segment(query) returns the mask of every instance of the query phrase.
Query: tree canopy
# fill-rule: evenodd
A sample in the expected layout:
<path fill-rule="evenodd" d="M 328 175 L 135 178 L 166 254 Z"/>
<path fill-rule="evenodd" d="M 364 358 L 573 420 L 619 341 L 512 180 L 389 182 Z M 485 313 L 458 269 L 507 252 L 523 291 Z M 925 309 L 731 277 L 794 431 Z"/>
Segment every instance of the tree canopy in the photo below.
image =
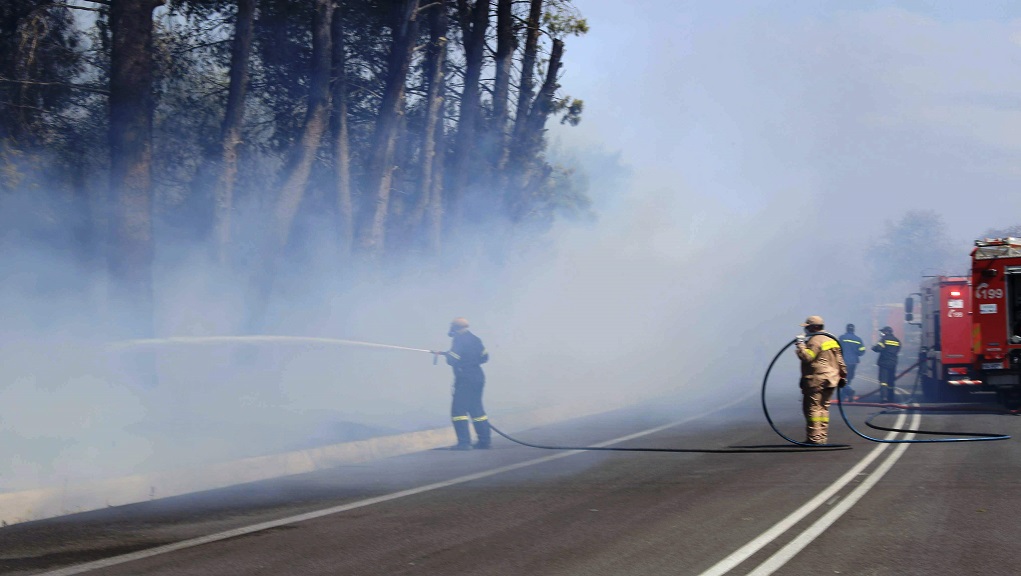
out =
<path fill-rule="evenodd" d="M 552 118 L 572 125 L 580 121 L 584 102 L 562 92 L 563 55 L 570 38 L 587 32 L 588 24 L 569 0 L 235 0 L 119 0 L 55 3 L 44 0 L 9 0 L 0 9 L 0 201 L 19 215 L 5 219 L 0 243 L 29 235 L 71 254 L 94 273 L 105 275 L 143 308 L 151 305 L 154 262 L 187 246 L 250 278 L 268 298 L 275 280 L 314 253 L 340 270 L 462 257 L 467 253 L 500 254 L 515 238 L 542 233 L 557 218 L 586 213 L 590 205 L 582 176 L 549 160 L 545 127 Z"/>
<path fill-rule="evenodd" d="M 868 248 L 868 254 L 876 279 L 883 284 L 903 282 L 915 285 L 923 275 L 949 274 L 960 271 L 954 269 L 955 264 L 964 261 L 964 256 L 955 253 L 945 222 L 936 212 L 923 210 L 913 210 L 905 213 L 895 222 L 888 222 L 883 235 Z"/>

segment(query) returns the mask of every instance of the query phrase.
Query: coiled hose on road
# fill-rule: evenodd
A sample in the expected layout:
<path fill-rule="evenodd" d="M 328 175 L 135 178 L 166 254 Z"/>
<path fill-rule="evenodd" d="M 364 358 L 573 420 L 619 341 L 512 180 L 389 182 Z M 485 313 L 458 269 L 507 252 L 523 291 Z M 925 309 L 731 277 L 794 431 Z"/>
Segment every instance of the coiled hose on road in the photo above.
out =
<path fill-rule="evenodd" d="M 814 445 L 797 442 L 780 433 L 773 423 L 765 403 L 765 391 L 769 373 L 781 353 L 777 353 L 766 372 L 762 387 L 762 406 L 770 426 L 783 438 L 796 446 L 761 446 L 735 447 L 714 449 L 710 448 L 662 448 L 587 446 L 546 445 L 526 442 L 513 437 L 493 426 L 491 421 L 490 426 L 494 432 L 512 442 L 528 447 L 551 450 L 590 450 L 640 452 L 702 453 L 744 454 L 765 453 L 822 452 L 852 449 L 850 445 L 840 444 Z"/>
<path fill-rule="evenodd" d="M 723 448 L 718 449 L 704 448 L 657 448 L 635 447 L 587 446 L 544 445 L 526 442 L 508 435 L 490 423 L 490 427 L 495 433 L 512 442 L 528 447 L 551 450 L 569 450 L 645 452 L 692 453 L 776 453 L 801 452 L 821 452 L 852 449 L 848 444 L 810 444 L 797 441 L 785 435 L 777 428 L 770 415 L 766 398 L 766 391 L 771 370 L 784 351 L 797 341 L 792 339 L 781 348 L 770 363 L 763 378 L 761 389 L 761 401 L 763 412 L 768 423 L 775 433 L 797 447 L 759 446 Z M 966 432 L 949 432 L 890 428 L 873 424 L 872 420 L 878 416 L 905 411 L 921 411 L 933 413 L 960 413 L 944 409 L 918 406 L 877 404 L 889 408 L 871 415 L 864 423 L 873 429 L 908 434 L 949 435 L 956 437 L 935 439 L 884 439 L 871 437 L 859 431 L 849 420 L 845 412 L 841 389 L 837 388 L 838 406 L 841 416 L 845 423 L 855 434 L 864 439 L 880 443 L 933 443 L 1008 440 L 1010 435 Z M 830 338 L 839 343 L 838 339 L 830 333 L 822 331 L 816 333 Z"/>
<path fill-rule="evenodd" d="M 842 418 L 850 430 L 861 438 L 878 443 L 934 443 L 1009 440 L 1010 435 L 967 432 L 951 432 L 889 428 L 873 424 L 872 420 L 878 416 L 905 411 L 910 412 L 955 413 L 944 408 L 903 405 L 891 405 L 877 404 L 889 408 L 868 416 L 870 417 L 864 423 L 871 428 L 879 430 L 902 433 L 957 436 L 952 438 L 924 439 L 884 439 L 868 436 L 857 429 L 849 420 L 844 409 L 842 390 L 838 388 L 838 407 Z M 812 445 L 797 441 L 783 434 L 775 425 L 769 413 L 766 398 L 766 391 L 769 375 L 773 367 L 784 351 L 797 341 L 792 339 L 781 348 L 771 362 L 764 375 L 761 393 L 763 412 L 771 428 L 780 436 L 790 443 L 801 446 L 843 447 L 848 445 L 836 444 Z M 827 332 L 821 331 L 813 334 L 826 336 L 839 343 L 838 338 Z"/>

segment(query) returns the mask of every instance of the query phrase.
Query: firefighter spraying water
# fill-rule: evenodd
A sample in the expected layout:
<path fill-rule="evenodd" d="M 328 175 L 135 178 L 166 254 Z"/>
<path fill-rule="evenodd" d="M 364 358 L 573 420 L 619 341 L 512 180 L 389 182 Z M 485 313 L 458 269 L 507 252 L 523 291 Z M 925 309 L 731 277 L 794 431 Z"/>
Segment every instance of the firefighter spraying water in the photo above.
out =
<path fill-rule="evenodd" d="M 489 361 L 489 355 L 480 338 L 469 331 L 469 322 L 464 318 L 459 317 L 452 320 L 448 333 L 452 339 L 450 351 L 432 351 L 434 358 L 443 355 L 454 372 L 453 396 L 451 407 L 451 416 L 457 442 L 451 450 L 489 449 L 491 445 L 490 424 L 482 403 L 482 399 L 485 377 L 481 365 Z M 469 427 L 469 417 L 475 429 L 477 442 L 472 446 Z"/>

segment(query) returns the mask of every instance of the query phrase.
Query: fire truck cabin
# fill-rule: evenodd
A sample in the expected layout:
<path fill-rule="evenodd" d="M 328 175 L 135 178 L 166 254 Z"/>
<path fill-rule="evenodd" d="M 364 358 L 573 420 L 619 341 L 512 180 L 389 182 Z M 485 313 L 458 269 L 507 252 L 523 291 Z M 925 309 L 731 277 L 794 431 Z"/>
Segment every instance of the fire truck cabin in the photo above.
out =
<path fill-rule="evenodd" d="M 971 293 L 970 278 L 962 276 L 940 276 L 924 278 L 920 292 L 921 361 L 920 365 L 922 390 L 926 401 L 946 401 L 954 398 L 954 389 L 946 386 L 978 386 L 982 382 L 972 377 L 974 365 L 971 343 L 972 314 L 970 309 Z"/>
<path fill-rule="evenodd" d="M 1021 239 L 1013 238 L 977 240 L 972 255 L 972 350 L 976 357 L 976 363 L 985 385 L 995 390 L 1008 405 L 1016 406 L 1021 400 Z"/>

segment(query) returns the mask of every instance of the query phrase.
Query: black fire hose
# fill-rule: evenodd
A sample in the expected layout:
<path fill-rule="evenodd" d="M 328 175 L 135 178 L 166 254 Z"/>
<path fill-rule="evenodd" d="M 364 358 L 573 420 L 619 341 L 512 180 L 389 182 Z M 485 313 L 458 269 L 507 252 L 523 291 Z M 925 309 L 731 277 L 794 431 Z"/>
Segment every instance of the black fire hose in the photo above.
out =
<path fill-rule="evenodd" d="M 764 375 L 761 388 L 761 400 L 763 412 L 768 423 L 775 433 L 785 440 L 798 446 L 818 448 L 828 448 L 849 449 L 851 445 L 843 444 L 811 444 L 797 441 L 782 433 L 776 426 L 771 418 L 766 400 L 766 391 L 770 372 L 777 361 L 786 350 L 797 341 L 792 339 L 779 350 L 770 363 Z M 837 339 L 827 332 L 817 332 L 814 334 L 821 334 L 834 339 L 839 343 Z M 840 390 L 838 387 L 838 399 L 840 399 Z"/>
<path fill-rule="evenodd" d="M 844 422 L 855 434 L 864 439 L 875 442 L 884 443 L 932 443 L 1005 440 L 1012 438 L 1008 435 L 965 432 L 952 432 L 902 429 L 883 427 L 873 424 L 872 420 L 880 415 L 903 412 L 933 412 L 933 410 L 918 406 L 899 406 L 873 414 L 865 421 L 866 425 L 874 429 L 907 434 L 919 434 L 957 436 L 953 438 L 923 439 L 883 439 L 871 437 L 859 431 L 849 420 L 845 412 L 842 394 L 842 389 L 838 388 L 839 411 Z M 797 341 L 793 339 L 782 347 L 768 367 L 763 380 L 762 391 L 762 404 L 764 413 L 768 422 L 775 432 L 787 441 L 799 446 L 814 446 L 796 441 L 783 434 L 777 429 L 769 415 L 765 395 L 769 374 L 773 366 L 786 349 Z M 838 338 L 827 332 L 821 331 L 813 334 L 823 335 L 830 338 L 840 344 Z M 832 444 L 817 445 L 827 447 L 840 447 L 848 445 Z"/>
<path fill-rule="evenodd" d="M 585 446 L 544 445 L 525 442 L 510 436 L 491 424 L 490 420 L 490 428 L 499 435 L 512 442 L 528 447 L 551 450 L 607 451 L 642 452 L 693 453 L 743 454 L 766 453 L 789 453 L 819 451 L 824 451 L 836 449 L 847 449 L 851 446 L 831 446 L 794 448 L 785 446 L 762 446 L 740 447 L 713 449 L 709 448 L 659 448 L 635 447 Z"/>
<path fill-rule="evenodd" d="M 705 448 L 661 448 L 590 446 L 580 446 L 544 445 L 525 442 L 510 436 L 497 428 L 490 423 L 490 428 L 499 435 L 515 443 L 528 447 L 552 450 L 573 450 L 647 452 L 693 453 L 712 453 L 735 454 L 809 452 L 831 451 L 852 449 L 850 445 L 812 445 L 797 442 L 785 436 L 777 430 L 770 417 L 765 402 L 765 388 L 769 373 L 780 354 L 779 352 L 767 370 L 762 389 L 763 407 L 765 415 L 771 426 L 781 437 L 798 446 L 794 448 L 786 446 L 760 446 L 721 448 L 717 449 Z"/>
<path fill-rule="evenodd" d="M 768 423 L 775 433 L 797 447 L 775 446 L 762 446 L 719 448 L 665 448 L 549 445 L 530 443 L 515 438 L 503 432 L 490 422 L 490 427 L 495 433 L 512 442 L 528 447 L 551 450 L 650 452 L 685 453 L 719 453 L 726 454 L 759 453 L 823 452 L 852 449 L 848 444 L 810 444 L 797 441 L 785 435 L 777 428 L 770 415 L 766 399 L 766 392 L 769 376 L 773 367 L 785 350 L 795 343 L 797 339 L 793 339 L 780 349 L 769 365 L 763 378 L 761 390 L 761 400 L 763 412 Z M 845 423 L 858 436 L 870 441 L 882 443 L 927 443 L 1008 440 L 1010 435 L 963 432 L 950 432 L 889 428 L 873 424 L 872 420 L 881 415 L 895 413 L 899 410 L 911 412 L 924 411 L 935 412 L 934 410 L 916 406 L 900 406 L 873 414 L 865 421 L 866 425 L 874 429 L 907 434 L 950 435 L 958 437 L 937 439 L 911 439 L 891 440 L 870 437 L 862 433 L 851 424 L 845 412 L 841 388 L 837 389 L 839 411 Z M 826 336 L 839 343 L 839 339 L 827 332 L 821 331 L 816 333 Z"/>

